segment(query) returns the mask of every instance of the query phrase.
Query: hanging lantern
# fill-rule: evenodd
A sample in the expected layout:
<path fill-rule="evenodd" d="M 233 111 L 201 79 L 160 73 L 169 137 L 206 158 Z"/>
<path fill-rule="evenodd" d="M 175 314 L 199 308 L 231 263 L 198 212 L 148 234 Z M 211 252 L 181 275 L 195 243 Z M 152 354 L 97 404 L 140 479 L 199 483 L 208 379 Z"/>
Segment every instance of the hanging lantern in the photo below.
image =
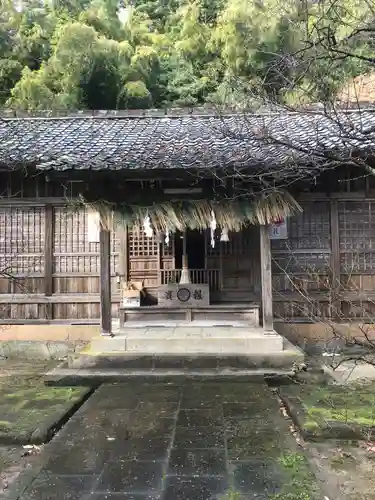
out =
<path fill-rule="evenodd" d="M 170 241 L 170 234 L 168 230 L 167 231 L 165 234 L 165 240 L 164 240 L 166 245 L 169 245 Z"/>
<path fill-rule="evenodd" d="M 223 242 L 229 242 L 228 228 L 227 230 L 227 228 L 223 228 L 221 232 L 221 234 L 220 241 Z"/>
<path fill-rule="evenodd" d="M 153 230 L 151 226 L 151 224 L 150 217 L 147 215 L 144 220 L 143 227 L 144 232 L 146 236 L 146 237 L 151 238 L 153 237 Z"/>

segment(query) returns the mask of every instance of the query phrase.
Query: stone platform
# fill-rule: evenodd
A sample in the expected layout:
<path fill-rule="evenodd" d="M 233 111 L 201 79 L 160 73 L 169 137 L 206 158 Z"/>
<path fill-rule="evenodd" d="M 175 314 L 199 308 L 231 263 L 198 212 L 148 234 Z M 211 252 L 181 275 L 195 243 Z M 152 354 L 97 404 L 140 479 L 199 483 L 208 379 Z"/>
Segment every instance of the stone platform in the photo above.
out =
<path fill-rule="evenodd" d="M 123 327 L 116 332 L 115 337 L 94 337 L 91 342 L 91 349 L 96 352 L 117 352 L 159 354 L 185 354 L 189 355 L 200 354 L 227 354 L 234 355 L 274 353 L 283 351 L 283 338 L 275 332 L 265 333 L 262 328 L 245 325 L 241 326 L 221 325 L 202 326 L 200 322 L 191 322 L 189 326 L 176 323 L 172 326 L 150 326 L 141 328 L 137 327 Z"/>
<path fill-rule="evenodd" d="M 294 375 L 299 366 L 304 360 L 304 353 L 283 338 L 283 351 L 273 352 L 245 354 L 227 354 L 223 353 L 209 354 L 199 354 L 131 353 L 123 351 L 103 352 L 94 351 L 91 346 L 69 357 L 68 362 L 48 373 L 45 380 L 48 385 L 86 385 L 90 386 L 106 382 L 118 382 L 136 379 L 140 379 L 154 381 L 175 382 L 186 378 L 198 380 L 226 380 L 231 379 L 247 381 L 257 381 L 272 377 L 289 377 Z"/>
<path fill-rule="evenodd" d="M 90 344 L 81 351 L 70 356 L 67 364 L 50 373 L 48 379 L 50 383 L 71 383 L 75 380 L 85 380 L 89 382 L 117 381 L 137 377 L 172 379 L 184 377 L 220 379 L 229 377 L 260 378 L 271 376 L 292 376 L 297 366 L 304 361 L 304 353 L 277 333 L 265 333 L 261 327 L 256 328 L 241 322 L 210 324 L 204 321 L 185 324 L 178 322 L 171 322 L 155 325 L 140 324 L 114 329 L 115 337 L 95 337 Z"/>

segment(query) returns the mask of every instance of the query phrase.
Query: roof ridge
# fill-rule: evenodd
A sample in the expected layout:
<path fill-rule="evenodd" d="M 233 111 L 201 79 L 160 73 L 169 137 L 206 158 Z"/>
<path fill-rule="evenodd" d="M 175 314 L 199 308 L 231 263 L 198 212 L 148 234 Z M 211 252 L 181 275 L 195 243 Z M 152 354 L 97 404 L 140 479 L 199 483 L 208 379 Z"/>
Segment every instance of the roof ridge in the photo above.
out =
<path fill-rule="evenodd" d="M 321 114 L 325 108 L 323 104 L 318 104 L 303 107 L 299 109 L 286 109 L 278 106 L 260 108 L 256 110 L 248 110 L 238 111 L 228 108 L 224 110 L 212 107 L 178 108 L 153 109 L 137 110 L 81 110 L 59 111 L 45 110 L 31 111 L 27 111 L 0 109 L 0 118 L 5 120 L 24 119 L 60 120 L 73 119 L 129 119 L 152 118 L 178 118 L 191 116 L 205 118 L 227 116 L 238 116 L 245 115 L 260 116 L 308 114 Z M 374 112 L 375 108 L 374 103 L 368 103 L 363 107 L 359 106 L 357 102 L 356 106 L 338 106 L 332 109 L 332 113 L 338 112 L 346 114 L 347 113 Z"/>

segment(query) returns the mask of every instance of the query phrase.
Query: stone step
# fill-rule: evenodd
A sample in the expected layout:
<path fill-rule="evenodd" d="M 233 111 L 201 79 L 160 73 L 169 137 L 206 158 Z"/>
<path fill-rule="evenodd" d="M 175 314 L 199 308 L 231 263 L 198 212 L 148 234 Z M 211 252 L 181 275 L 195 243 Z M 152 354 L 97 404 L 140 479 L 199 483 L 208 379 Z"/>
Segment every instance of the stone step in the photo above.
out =
<path fill-rule="evenodd" d="M 188 355 L 205 354 L 215 355 L 219 354 L 233 355 L 273 353 L 277 353 L 283 350 L 283 338 L 275 332 L 265 333 L 262 328 L 248 327 L 223 327 L 165 327 L 131 328 L 123 329 L 114 337 L 96 337 L 92 339 L 90 349 L 95 352 L 111 352 L 142 353 L 171 355 L 178 354 Z"/>
<path fill-rule="evenodd" d="M 87 349 L 83 352 L 70 355 L 66 364 L 54 369 L 46 375 L 46 383 L 53 385 L 93 385 L 105 382 L 113 382 L 129 380 L 139 378 L 160 381 L 174 381 L 182 378 L 205 379 L 216 379 L 257 380 L 272 377 L 292 377 L 304 360 L 304 353 L 284 339 L 284 348 L 281 352 L 245 355 L 230 355 L 226 354 L 206 355 L 175 355 L 140 353 L 112 352 L 97 352 Z"/>
<path fill-rule="evenodd" d="M 304 352 L 285 339 L 281 350 L 274 352 L 229 354 L 228 353 L 198 354 L 179 353 L 175 354 L 142 352 L 129 352 L 119 351 L 115 352 L 97 351 L 90 346 L 79 353 L 72 354 L 68 358 L 67 368 L 74 369 L 82 369 L 93 368 L 103 370 L 147 370 L 151 371 L 160 370 L 179 370 L 186 373 L 198 370 L 213 370 L 217 372 L 224 370 L 254 370 L 259 369 L 272 371 L 281 369 L 292 370 L 304 361 Z"/>
<path fill-rule="evenodd" d="M 214 380 L 215 382 L 229 380 L 255 382 L 262 382 L 266 379 L 289 379 L 295 375 L 294 369 L 244 369 L 240 370 L 222 369 L 197 369 L 188 371 L 179 369 L 168 370 L 166 369 L 144 370 L 138 369 L 129 370 L 117 369 L 101 369 L 92 367 L 84 369 L 62 368 L 55 369 L 45 375 L 44 381 L 46 385 L 53 386 L 97 386 L 103 383 L 109 383 L 124 382 L 137 379 L 141 379 L 144 382 L 153 382 L 174 383 L 187 379 L 203 381 Z"/>

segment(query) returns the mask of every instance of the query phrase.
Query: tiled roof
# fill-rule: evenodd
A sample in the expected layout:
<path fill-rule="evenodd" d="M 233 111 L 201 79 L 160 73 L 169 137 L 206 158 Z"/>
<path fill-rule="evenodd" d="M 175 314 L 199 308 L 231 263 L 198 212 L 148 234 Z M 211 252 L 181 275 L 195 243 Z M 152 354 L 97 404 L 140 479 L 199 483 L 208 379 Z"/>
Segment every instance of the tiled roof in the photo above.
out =
<path fill-rule="evenodd" d="M 90 169 L 100 170 L 105 169 L 206 168 L 231 167 L 238 168 L 254 165 L 269 169 L 275 166 L 294 168 L 297 163 L 304 165 L 334 157 L 345 159 L 354 150 L 372 151 L 375 146 L 375 109 L 360 112 L 349 112 L 329 117 L 319 112 L 299 113 L 285 113 L 215 116 L 211 115 L 167 116 L 122 116 L 114 115 L 47 118 L 8 118 L 0 120 L 0 163 L 7 166 L 34 165 L 43 170 Z"/>

